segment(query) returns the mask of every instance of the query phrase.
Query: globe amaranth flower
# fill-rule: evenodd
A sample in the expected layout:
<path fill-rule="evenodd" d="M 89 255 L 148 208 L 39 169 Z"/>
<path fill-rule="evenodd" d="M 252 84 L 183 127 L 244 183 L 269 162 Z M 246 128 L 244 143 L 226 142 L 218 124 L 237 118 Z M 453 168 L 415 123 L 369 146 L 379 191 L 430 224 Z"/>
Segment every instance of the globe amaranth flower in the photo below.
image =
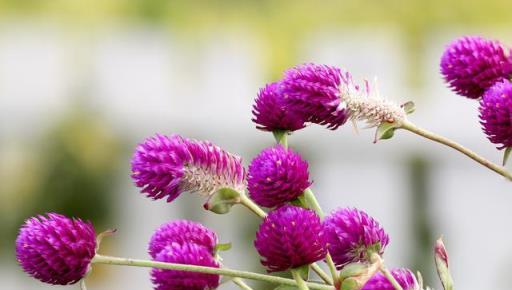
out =
<path fill-rule="evenodd" d="M 245 170 L 239 157 L 231 154 L 210 142 L 204 141 L 189 140 L 178 135 L 166 136 L 158 134 L 147 139 L 137 147 L 131 162 L 132 168 L 132 177 L 138 187 L 142 188 L 141 192 L 154 199 L 160 199 L 166 197 L 169 203 L 185 191 L 201 193 L 207 195 L 211 195 L 220 188 L 227 187 L 240 191 L 244 186 L 245 180 Z"/>
<path fill-rule="evenodd" d="M 337 268 L 340 269 L 347 264 L 353 262 L 363 262 L 370 260 L 369 254 L 372 252 L 382 255 L 386 246 L 389 242 L 389 237 L 377 221 L 364 212 L 357 209 L 349 208 L 343 208 L 336 210 L 326 217 L 323 223 L 328 250 Z"/>
<path fill-rule="evenodd" d="M 310 186 L 308 167 L 308 163 L 301 158 L 300 155 L 289 149 L 287 149 L 280 145 L 268 148 L 259 153 L 257 157 L 251 161 L 248 171 L 248 189 L 250 197 L 260 206 L 271 207 L 278 206 L 294 199 L 301 195 L 304 190 Z"/>
<path fill-rule="evenodd" d="M 484 91 L 496 82 L 510 77 L 512 73 L 512 60 L 510 54 L 510 50 L 504 47 L 500 42 L 488 40 L 477 36 L 466 36 L 455 40 L 448 45 L 442 56 L 440 65 L 442 75 L 453 91 L 462 96 L 473 99 L 478 99 L 483 95 Z"/>
<path fill-rule="evenodd" d="M 295 268 L 315 262 L 324 258 L 327 252 L 322 228 L 320 219 L 314 211 L 290 205 L 285 205 L 271 212 L 265 218 L 259 227 L 254 244 L 261 257 L 261 264 L 266 267 L 269 272 L 285 271 L 291 268 Z"/>
<path fill-rule="evenodd" d="M 480 122 L 483 126 L 483 130 L 487 137 L 492 143 L 497 144 L 499 149 L 502 149 L 512 147 L 512 83 L 507 80 L 503 80 L 498 82 L 487 90 L 480 102 Z"/>
<path fill-rule="evenodd" d="M 47 216 L 39 216 L 28 219 L 21 228 L 16 240 L 16 256 L 20 265 L 26 273 L 43 282 L 56 285 L 64 285 L 73 284 L 77 282 L 85 276 L 89 269 L 91 261 L 95 254 L 96 242 L 94 228 L 90 222 L 85 222 L 79 219 L 73 219 L 54 213 L 48 213 Z"/>
<path fill-rule="evenodd" d="M 199 223 L 186 220 L 175 220 L 162 225 L 155 231 L 150 240 L 148 250 L 151 257 L 155 258 L 165 247 L 174 243 L 182 245 L 192 243 L 202 246 L 207 249 L 209 253 L 213 254 L 218 241 L 216 233 Z"/>
<path fill-rule="evenodd" d="M 394 277 L 404 290 L 420 290 L 420 287 L 414 275 L 410 270 L 403 268 L 398 268 L 390 271 L 392 276 Z M 373 277 L 368 280 L 361 290 L 395 290 L 394 286 L 389 281 L 381 272 L 377 272 Z"/>
<path fill-rule="evenodd" d="M 326 126 L 333 130 L 344 124 L 348 119 L 348 112 L 341 106 L 340 91 L 339 87 L 341 82 L 341 70 L 336 67 L 310 63 L 297 66 L 284 72 L 284 77 L 280 83 L 284 99 L 288 108 L 301 114 L 306 121 Z"/>
<path fill-rule="evenodd" d="M 151 272 L 151 278 L 156 290 L 206 290 L 215 289 L 219 286 L 220 280 L 219 275 L 185 271 L 160 269 L 154 268 Z M 154 259 L 156 261 L 172 263 L 193 265 L 220 268 L 219 264 L 213 257 L 210 251 L 206 248 L 200 245 L 193 243 L 187 243 L 183 244 L 177 243 L 172 243 L 159 252 Z"/>
<path fill-rule="evenodd" d="M 295 131 L 305 127 L 305 123 L 302 116 L 286 107 L 281 92 L 281 90 L 278 83 L 270 83 L 260 90 L 253 106 L 252 111 L 254 118 L 251 120 L 257 124 L 257 129 L 268 131 L 284 130 L 285 131 Z"/>

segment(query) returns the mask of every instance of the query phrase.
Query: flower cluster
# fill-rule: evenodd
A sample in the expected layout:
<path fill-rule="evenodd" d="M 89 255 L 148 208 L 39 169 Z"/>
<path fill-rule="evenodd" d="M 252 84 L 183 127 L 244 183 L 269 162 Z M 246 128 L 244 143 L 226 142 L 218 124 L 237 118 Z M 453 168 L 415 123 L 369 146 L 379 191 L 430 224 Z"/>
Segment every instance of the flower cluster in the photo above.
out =
<path fill-rule="evenodd" d="M 155 261 L 182 264 L 196 265 L 219 268 L 220 264 L 215 260 L 215 248 L 217 244 L 217 236 L 214 232 L 200 224 L 195 222 L 184 220 L 177 220 L 164 224 L 158 228 L 150 239 L 148 252 Z M 151 270 L 151 278 L 156 290 L 174 290 L 181 289 L 202 290 L 213 289 L 217 288 L 220 282 L 220 276 L 218 275 L 173 270 L 155 269 Z"/>
<path fill-rule="evenodd" d="M 79 219 L 72 219 L 56 213 L 48 213 L 47 216 L 40 216 L 29 218 L 21 228 L 16 241 L 16 256 L 19 263 L 25 272 L 37 279 L 43 282 L 56 285 L 64 285 L 73 284 L 82 279 L 89 270 L 91 261 L 95 254 L 96 242 L 95 232 L 91 223 L 83 221 Z"/>
<path fill-rule="evenodd" d="M 323 229 L 320 219 L 314 211 L 291 205 L 285 205 L 271 212 L 265 218 L 259 227 L 254 244 L 258 252 L 262 258 L 261 263 L 266 267 L 269 272 L 283 271 L 312 263 L 324 258 L 327 252 Z"/>
<path fill-rule="evenodd" d="M 251 163 L 248 170 L 248 189 L 250 196 L 258 205 L 266 207 L 274 207 L 293 200 L 303 193 L 304 190 L 310 186 L 308 167 L 308 163 L 301 158 L 301 156 L 290 149 L 286 149 L 280 145 L 268 148 L 262 151 Z"/>
<path fill-rule="evenodd" d="M 225 187 L 240 190 L 244 188 L 245 178 L 245 171 L 240 157 L 231 154 L 210 142 L 204 141 L 189 140 L 178 135 L 166 136 L 158 134 L 156 136 L 148 138 L 138 146 L 132 160 L 132 177 L 138 187 L 142 188 L 142 192 L 154 199 L 160 199 L 166 197 L 168 202 L 172 201 L 185 191 L 194 192 L 210 195 L 219 189 Z"/>
<path fill-rule="evenodd" d="M 340 269 L 349 263 L 356 262 L 366 262 L 370 261 L 371 254 L 375 253 L 382 255 L 386 246 L 389 242 L 389 238 L 387 234 L 377 221 L 361 210 L 349 208 L 342 208 L 333 212 L 325 219 L 324 224 L 325 234 L 329 251 L 337 268 Z"/>
<path fill-rule="evenodd" d="M 283 77 L 280 81 L 271 84 L 262 89 L 255 103 L 253 112 L 256 117 L 252 120 L 257 124 L 257 128 L 269 131 L 283 130 L 294 131 L 303 127 L 303 122 L 309 122 L 324 125 L 328 128 L 334 130 L 343 125 L 349 119 L 366 121 L 370 127 L 378 126 L 384 122 L 388 122 L 400 124 L 406 120 L 406 114 L 403 108 L 385 99 L 380 95 L 376 86 L 371 86 L 369 82 L 365 81 L 363 87 L 354 82 L 350 73 L 342 71 L 339 67 L 310 63 L 297 66 L 286 70 Z M 260 112 L 264 112 L 282 122 L 269 122 L 270 117 L 262 118 Z M 295 120 L 295 124 L 301 124 L 301 126 L 290 126 L 290 120 Z M 280 106 L 268 106 L 269 103 L 278 103 Z M 284 122 L 289 126 L 283 126 Z M 266 96 L 264 101 L 262 95 Z"/>
<path fill-rule="evenodd" d="M 504 149 L 512 147 L 512 121 L 510 117 L 512 113 L 512 103 L 511 99 L 512 87 L 510 80 L 512 76 L 512 51 L 498 41 L 493 41 L 475 36 L 467 36 L 454 40 L 446 49 L 441 60 L 441 71 L 445 79 L 453 90 L 463 96 L 473 99 L 480 99 L 480 122 L 486 135 L 491 142 L 497 145 L 498 149 Z"/>

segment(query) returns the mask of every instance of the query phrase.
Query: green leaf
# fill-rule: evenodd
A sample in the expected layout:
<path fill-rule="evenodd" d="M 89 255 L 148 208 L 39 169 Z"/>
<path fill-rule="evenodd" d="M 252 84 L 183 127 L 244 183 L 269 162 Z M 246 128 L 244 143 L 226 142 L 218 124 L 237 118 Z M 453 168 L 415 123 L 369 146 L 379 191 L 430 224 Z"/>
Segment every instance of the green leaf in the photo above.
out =
<path fill-rule="evenodd" d="M 228 188 L 221 188 L 210 197 L 208 201 L 204 204 L 204 208 L 215 213 L 220 214 L 225 214 L 229 212 L 232 206 L 239 202 L 240 193 L 234 189 Z"/>
<path fill-rule="evenodd" d="M 232 243 L 220 243 L 215 246 L 214 251 L 216 253 L 220 251 L 226 251 L 231 249 L 232 245 Z"/>
<path fill-rule="evenodd" d="M 415 106 L 414 102 L 410 101 L 409 101 L 401 105 L 401 106 L 404 110 L 406 114 L 410 114 L 414 112 L 415 110 Z"/>
<path fill-rule="evenodd" d="M 374 143 L 375 143 L 379 140 L 383 140 L 392 138 L 395 130 L 398 126 L 396 123 L 384 122 L 377 127 L 377 131 L 376 131 Z"/>
<path fill-rule="evenodd" d="M 351 278 L 350 278 L 343 280 L 343 281 L 341 285 L 341 290 L 358 290 L 362 287 L 357 279 Z"/>
<path fill-rule="evenodd" d="M 509 157 L 510 157 L 510 153 L 512 152 L 512 147 L 507 147 L 504 152 L 503 161 L 503 166 L 505 166 Z"/>

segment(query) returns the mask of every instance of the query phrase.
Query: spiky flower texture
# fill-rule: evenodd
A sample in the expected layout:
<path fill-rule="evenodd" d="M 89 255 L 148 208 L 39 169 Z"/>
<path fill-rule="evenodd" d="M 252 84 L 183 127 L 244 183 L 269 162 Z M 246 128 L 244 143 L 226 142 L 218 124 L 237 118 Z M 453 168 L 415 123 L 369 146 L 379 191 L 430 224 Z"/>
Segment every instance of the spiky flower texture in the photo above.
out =
<path fill-rule="evenodd" d="M 151 280 L 155 286 L 155 290 L 206 290 L 215 289 L 219 286 L 220 280 L 220 275 L 174 270 L 167 270 L 154 268 L 151 272 Z M 159 252 L 154 259 L 161 262 L 193 265 L 220 268 L 219 264 L 214 258 L 208 249 L 200 245 L 193 243 L 187 243 L 183 244 L 177 243 L 172 243 Z"/>
<path fill-rule="evenodd" d="M 312 183 L 309 180 L 308 163 L 302 159 L 300 155 L 292 150 L 285 148 L 281 145 L 277 145 L 266 149 L 259 153 L 257 157 L 252 160 L 248 170 L 248 188 L 250 197 L 260 206 L 269 207 L 279 206 L 296 198 Z"/>
<path fill-rule="evenodd" d="M 291 110 L 287 107 L 285 105 L 280 87 L 278 83 L 270 83 L 260 90 L 253 106 L 252 112 L 255 117 L 251 120 L 257 124 L 257 128 L 266 131 L 274 131 L 278 130 L 287 131 L 295 131 L 305 127 L 304 118 L 298 113 Z"/>
<path fill-rule="evenodd" d="M 148 138 L 136 148 L 132 161 L 132 177 L 136 185 L 141 188 L 141 192 L 154 199 L 160 199 L 166 197 L 168 202 L 172 201 L 185 191 L 211 195 L 220 188 L 227 187 L 237 190 L 244 188 L 245 176 L 245 170 L 241 162 L 241 158 L 231 154 L 216 145 L 206 141 L 189 140 L 178 135 L 166 136 L 158 134 L 156 136 Z"/>
<path fill-rule="evenodd" d="M 492 41 L 476 36 L 465 36 L 455 40 L 448 45 L 442 56 L 440 65 L 442 75 L 453 91 L 462 96 L 472 99 L 479 99 L 484 93 L 484 91 L 498 81 L 509 78 L 512 73 L 512 62 L 510 50 L 506 48 L 498 41 Z"/>
<path fill-rule="evenodd" d="M 420 287 L 414 275 L 410 270 L 403 268 L 398 268 L 390 271 L 392 276 L 394 277 L 403 290 L 420 290 Z M 387 278 L 380 272 L 378 272 L 365 284 L 361 290 L 394 290 L 395 288 Z"/>
<path fill-rule="evenodd" d="M 21 228 L 16 241 L 16 256 L 19 263 L 25 272 L 37 279 L 43 282 L 56 285 L 63 285 L 74 284 L 83 278 L 89 269 L 91 261 L 95 254 L 96 243 L 95 232 L 91 223 L 83 221 L 79 219 L 72 219 L 56 213 L 48 213 L 47 216 L 40 216 L 29 218 Z"/>
<path fill-rule="evenodd" d="M 324 221 L 324 230 L 329 252 L 337 268 L 340 269 L 347 264 L 353 262 L 362 262 L 369 261 L 371 251 L 382 255 L 386 246 L 389 242 L 389 237 L 377 221 L 361 210 L 350 208 L 341 208 L 331 213 Z"/>
<path fill-rule="evenodd" d="M 306 121 L 326 126 L 333 130 L 344 124 L 348 119 L 348 112 L 340 106 L 341 101 L 340 96 L 341 70 L 336 67 L 310 63 L 297 66 L 286 71 L 280 84 L 282 88 L 282 93 L 288 108 L 295 112 L 301 113 Z"/>
<path fill-rule="evenodd" d="M 261 264 L 266 267 L 269 272 L 285 271 L 291 268 L 295 268 L 315 262 L 324 258 L 327 253 L 322 226 L 319 218 L 314 211 L 290 205 L 286 205 L 270 212 L 260 225 L 256 235 L 256 239 L 254 244 L 261 257 Z"/>
<path fill-rule="evenodd" d="M 512 147 L 512 83 L 507 80 L 503 80 L 498 82 L 487 90 L 480 102 L 480 118 L 483 129 L 489 140 L 501 149 Z"/>
<path fill-rule="evenodd" d="M 155 258 L 165 247 L 175 243 L 181 245 L 193 243 L 203 247 L 213 255 L 216 244 L 217 246 L 218 239 L 216 233 L 199 223 L 187 220 L 174 220 L 162 225 L 155 231 L 150 240 L 148 248 L 148 251 L 151 257 Z"/>

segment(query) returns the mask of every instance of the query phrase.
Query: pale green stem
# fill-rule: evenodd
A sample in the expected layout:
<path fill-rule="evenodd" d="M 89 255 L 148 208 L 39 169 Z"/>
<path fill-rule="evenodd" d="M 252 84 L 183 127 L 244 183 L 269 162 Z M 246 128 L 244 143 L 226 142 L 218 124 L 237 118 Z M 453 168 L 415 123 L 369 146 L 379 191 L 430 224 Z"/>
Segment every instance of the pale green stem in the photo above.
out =
<path fill-rule="evenodd" d="M 310 266 L 313 271 L 318 274 L 319 277 L 325 282 L 330 285 L 333 285 L 333 282 L 331 278 L 328 274 L 323 271 L 318 264 L 314 263 L 310 265 Z"/>
<path fill-rule="evenodd" d="M 309 290 L 308 285 L 307 287 L 306 283 L 301 276 L 298 270 L 294 269 L 291 271 L 293 277 L 297 283 L 299 290 Z"/>
<path fill-rule="evenodd" d="M 266 217 L 267 214 L 256 204 L 249 198 L 243 193 L 240 193 L 239 200 L 240 198 L 239 203 L 243 205 L 258 216 L 262 218 Z"/>
<path fill-rule="evenodd" d="M 238 278 L 233 278 L 232 281 L 235 284 L 240 288 L 244 290 L 253 290 L 250 286 L 245 283 L 242 279 Z"/>
<path fill-rule="evenodd" d="M 184 264 L 169 263 L 154 261 L 126 258 L 98 255 L 98 254 L 93 258 L 92 263 L 114 265 L 119 265 L 141 267 L 155 268 L 173 270 L 194 272 L 220 275 L 237 278 L 256 280 L 282 285 L 296 286 L 298 285 L 296 281 L 291 279 L 256 273 L 225 268 L 218 268 L 201 266 Z M 306 284 L 310 289 L 327 290 L 333 290 L 332 286 L 314 283 L 310 283 L 306 282 Z"/>
<path fill-rule="evenodd" d="M 86 283 L 85 284 L 85 279 L 81 279 L 83 280 L 80 280 L 80 289 L 83 290 L 87 290 Z"/>
<path fill-rule="evenodd" d="M 321 219 L 323 219 L 325 215 L 318 202 L 313 192 L 310 188 L 307 188 L 304 192 L 304 197 L 307 203 L 318 215 Z M 330 254 L 328 253 L 327 252 L 326 258 L 326 262 L 328 266 L 332 276 L 332 279 L 334 283 L 334 285 L 338 285 L 339 283 L 339 279 L 337 271 L 334 263 Z"/>
<path fill-rule="evenodd" d="M 288 137 L 288 131 L 284 130 L 274 130 L 273 133 L 275 140 L 285 148 L 288 148 L 287 135 Z"/>
<path fill-rule="evenodd" d="M 408 121 L 404 121 L 400 128 L 402 128 L 412 132 L 418 135 L 447 146 L 452 148 L 458 151 L 491 170 L 503 176 L 512 182 L 512 173 L 508 171 L 503 167 L 493 163 L 490 161 L 480 156 L 474 152 L 467 148 L 449 139 L 426 130 L 418 127 L 412 123 Z"/>
<path fill-rule="evenodd" d="M 371 254 L 371 259 L 372 263 L 376 263 L 379 265 L 379 269 L 380 271 L 387 279 L 393 286 L 396 290 L 404 290 L 401 286 L 397 281 L 392 275 L 390 271 L 385 267 L 384 262 L 379 254 L 375 253 Z"/>

